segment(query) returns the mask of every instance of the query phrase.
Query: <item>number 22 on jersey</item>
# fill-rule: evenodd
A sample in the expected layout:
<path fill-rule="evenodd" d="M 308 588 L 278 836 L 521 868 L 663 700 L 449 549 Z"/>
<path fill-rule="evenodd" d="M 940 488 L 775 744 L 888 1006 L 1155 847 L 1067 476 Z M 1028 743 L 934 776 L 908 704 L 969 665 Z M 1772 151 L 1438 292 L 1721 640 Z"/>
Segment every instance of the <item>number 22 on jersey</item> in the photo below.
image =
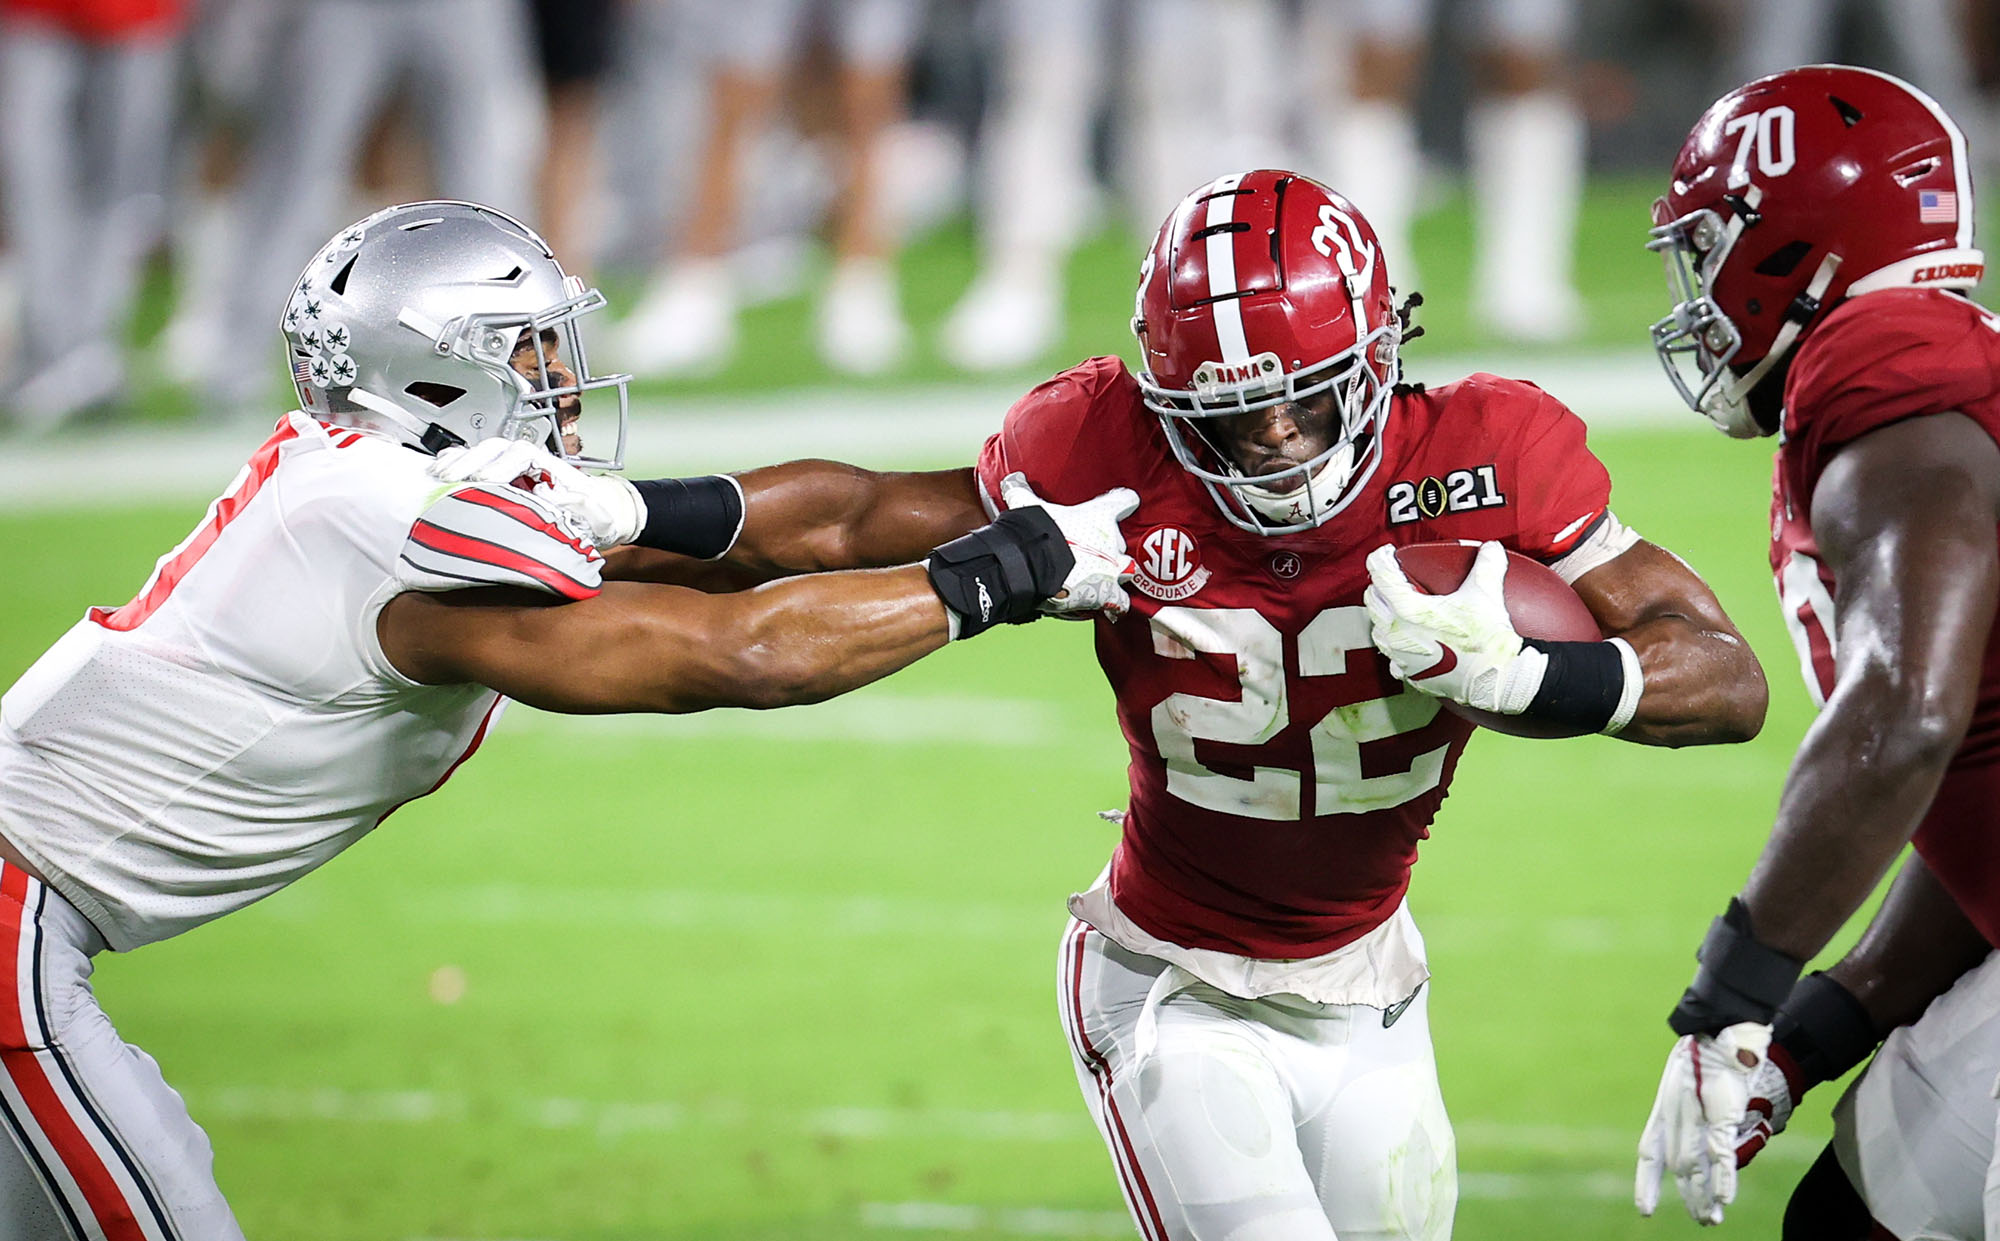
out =
<path fill-rule="evenodd" d="M 1173 693 L 1154 707 L 1151 716 L 1156 745 L 1165 762 L 1167 791 L 1178 799 L 1215 812 L 1268 820 L 1295 821 L 1302 816 L 1302 773 L 1290 768 L 1257 766 L 1247 779 L 1203 767 L 1194 754 L 1197 740 L 1251 746 L 1268 743 L 1291 723 L 1285 664 L 1285 636 L 1256 609 L 1161 607 L 1151 620 L 1155 653 L 1167 658 L 1194 659 L 1198 654 L 1229 655 L 1235 658 L 1240 689 L 1237 700 L 1214 699 L 1186 693 Z M 1440 710 L 1437 698 L 1405 687 L 1401 692 L 1335 707 L 1310 730 L 1316 812 L 1320 816 L 1371 812 L 1398 806 L 1438 787 L 1450 744 L 1416 755 L 1406 771 L 1363 776 L 1361 745 L 1425 728 Z M 1302 678 L 1346 676 L 1349 653 L 1373 649 L 1367 611 L 1357 605 L 1322 610 L 1297 636 L 1297 665 Z"/>

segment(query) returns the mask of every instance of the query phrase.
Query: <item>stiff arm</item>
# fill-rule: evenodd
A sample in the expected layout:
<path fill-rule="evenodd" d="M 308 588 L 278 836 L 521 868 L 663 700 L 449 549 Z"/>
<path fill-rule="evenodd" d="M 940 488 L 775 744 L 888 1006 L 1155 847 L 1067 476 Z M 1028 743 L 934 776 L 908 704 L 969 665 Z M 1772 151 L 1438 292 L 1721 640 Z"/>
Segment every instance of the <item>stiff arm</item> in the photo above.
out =
<path fill-rule="evenodd" d="M 736 544 L 714 562 L 636 547 L 622 547 L 606 554 L 606 578 L 673 583 L 709 590 L 733 590 L 794 574 L 908 564 L 925 556 L 934 547 L 977 528 L 988 520 L 971 468 L 923 472 L 880 472 L 832 461 L 806 460 L 750 470 L 736 476 L 744 495 L 744 522 Z"/>
<path fill-rule="evenodd" d="M 382 608 L 377 631 L 385 655 L 400 672 L 421 684 L 480 683 L 536 708 L 568 713 L 687 712 L 722 706 L 765 708 L 821 701 L 891 674 L 945 645 L 950 630 L 946 609 L 921 566 L 805 577 L 722 595 L 655 583 L 609 582 L 595 598 L 561 604 L 522 591 L 498 589 L 402 593 Z"/>

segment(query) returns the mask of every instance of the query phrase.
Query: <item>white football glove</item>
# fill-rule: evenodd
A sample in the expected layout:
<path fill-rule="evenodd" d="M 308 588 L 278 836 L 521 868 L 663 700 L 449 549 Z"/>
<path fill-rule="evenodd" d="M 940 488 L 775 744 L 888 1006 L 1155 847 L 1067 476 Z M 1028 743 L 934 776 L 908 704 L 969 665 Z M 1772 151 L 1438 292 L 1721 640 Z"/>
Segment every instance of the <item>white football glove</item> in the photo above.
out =
<path fill-rule="evenodd" d="M 1008 510 L 1032 505 L 1042 507 L 1056 523 L 1070 547 L 1076 562 L 1059 593 L 1041 604 L 1042 612 L 1071 619 L 1084 619 L 1089 613 L 1102 612 L 1115 619 L 1130 609 L 1130 597 L 1122 585 L 1136 573 L 1136 562 L 1127 554 L 1118 522 L 1136 510 L 1139 500 L 1134 490 L 1117 487 L 1079 505 L 1067 506 L 1048 503 L 1036 495 L 1021 472 L 1006 475 L 1001 482 L 1001 500 Z"/>
<path fill-rule="evenodd" d="M 1687 1035 L 1677 1041 L 1667 1061 L 1651 1113 L 1639 1142 L 1634 1201 L 1642 1215 L 1651 1216 L 1658 1204 L 1662 1174 L 1670 1170 L 1690 1215 L 1701 1225 L 1718 1225 L 1736 1193 L 1738 1136 L 1746 1126 L 1752 1092 L 1762 1086 L 1758 1071 L 1768 1063 L 1771 1026 L 1747 1021 L 1727 1027 L 1716 1035 Z"/>
<path fill-rule="evenodd" d="M 1780 1056 L 1774 1052 L 1752 1073 L 1749 1085 L 1749 1098 L 1743 1123 L 1739 1125 L 1736 1138 L 1736 1161 L 1739 1169 L 1744 1166 L 1778 1134 L 1785 1130 L 1796 1103 L 1790 1075 L 1779 1065 Z"/>
<path fill-rule="evenodd" d="M 1364 592 L 1375 647 L 1389 660 L 1393 675 L 1416 689 L 1486 711 L 1515 716 L 1527 709 L 1541 685 L 1549 663 L 1545 653 L 1525 645 L 1514 628 L 1502 597 L 1508 554 L 1499 542 L 1482 543 L 1467 577 L 1457 590 L 1447 595 L 1430 595 L 1413 586 L 1401 568 L 1392 545 L 1381 546 L 1366 558 L 1372 584 Z"/>
<path fill-rule="evenodd" d="M 598 549 L 606 550 L 634 542 L 645 525 L 645 504 L 633 484 L 616 475 L 589 475 L 538 444 L 529 441 L 488 438 L 468 447 L 444 449 L 430 466 L 430 474 L 445 482 L 503 483 L 522 487 L 585 522 Z"/>

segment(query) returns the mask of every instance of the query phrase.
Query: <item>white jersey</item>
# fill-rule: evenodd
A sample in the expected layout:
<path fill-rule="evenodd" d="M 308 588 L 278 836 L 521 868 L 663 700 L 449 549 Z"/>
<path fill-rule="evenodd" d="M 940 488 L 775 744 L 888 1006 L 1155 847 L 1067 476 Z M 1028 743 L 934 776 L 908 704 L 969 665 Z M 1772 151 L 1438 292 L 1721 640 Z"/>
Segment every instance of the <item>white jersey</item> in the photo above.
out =
<path fill-rule="evenodd" d="M 120 950 L 172 936 L 279 890 L 355 842 L 401 804 L 432 791 L 475 749 L 504 700 L 482 685 L 424 686 L 400 674 L 382 653 L 375 626 L 382 607 L 399 592 L 490 585 L 526 586 L 576 600 L 598 593 L 602 558 L 565 517 L 518 487 L 439 483 L 426 472 L 430 458 L 374 433 L 332 426 L 295 412 L 286 417 L 191 536 L 161 560 L 140 594 L 118 609 L 93 608 L 0 698 L 0 832 Z"/>

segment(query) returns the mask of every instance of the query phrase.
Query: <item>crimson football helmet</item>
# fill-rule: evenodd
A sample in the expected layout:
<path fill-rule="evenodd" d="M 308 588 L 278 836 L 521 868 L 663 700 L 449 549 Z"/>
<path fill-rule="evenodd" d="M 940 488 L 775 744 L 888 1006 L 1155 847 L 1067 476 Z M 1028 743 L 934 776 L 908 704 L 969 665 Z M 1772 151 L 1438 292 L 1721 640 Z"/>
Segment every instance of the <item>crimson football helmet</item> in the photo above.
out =
<path fill-rule="evenodd" d="M 1138 380 L 1147 406 L 1159 416 L 1178 462 L 1200 479 L 1227 519 L 1254 534 L 1281 534 L 1315 527 L 1343 509 L 1363 487 L 1382 456 L 1381 432 L 1397 377 L 1402 330 L 1376 233 L 1345 197 L 1304 176 L 1281 170 L 1257 170 L 1219 178 L 1188 195 L 1165 221 L 1143 263 L 1133 325 L 1143 356 Z M 1336 394 L 1339 429 L 1328 448 L 1307 461 L 1274 474 L 1246 477 L 1202 430 L 1202 422 L 1299 400 L 1330 388 Z"/>
<path fill-rule="evenodd" d="M 1750 82 L 1713 103 L 1693 129 L 1675 160 L 1670 190 L 1654 204 L 1650 248 L 1664 253 L 1674 308 L 1650 329 L 1655 349 L 1682 399 L 1734 437 L 1770 434 L 1778 427 L 1778 392 L 1756 390 L 1831 306 L 1846 297 L 1891 287 L 1968 288 L 1981 279 L 1984 256 L 1972 247 L 1974 204 L 1964 135 L 1936 102 L 1909 84 L 1878 70 L 1820 64 L 1789 70 Z"/>

